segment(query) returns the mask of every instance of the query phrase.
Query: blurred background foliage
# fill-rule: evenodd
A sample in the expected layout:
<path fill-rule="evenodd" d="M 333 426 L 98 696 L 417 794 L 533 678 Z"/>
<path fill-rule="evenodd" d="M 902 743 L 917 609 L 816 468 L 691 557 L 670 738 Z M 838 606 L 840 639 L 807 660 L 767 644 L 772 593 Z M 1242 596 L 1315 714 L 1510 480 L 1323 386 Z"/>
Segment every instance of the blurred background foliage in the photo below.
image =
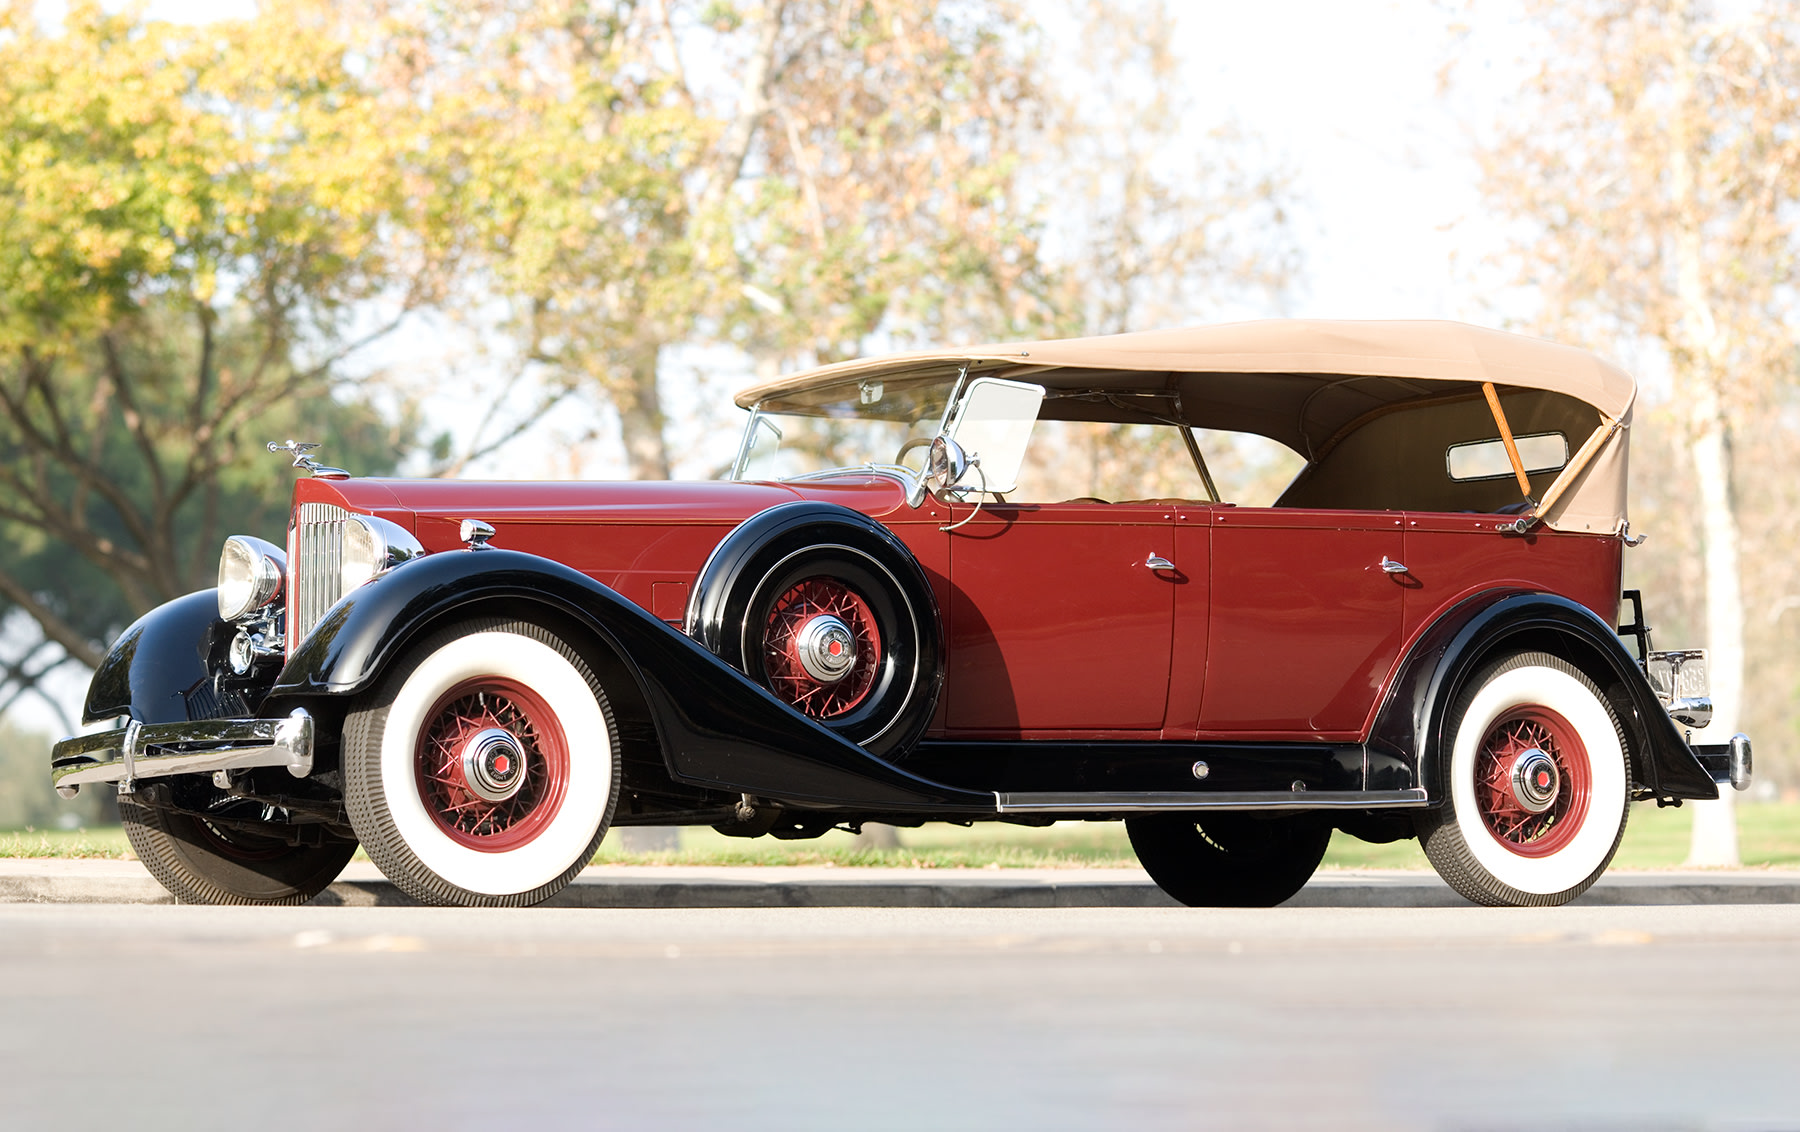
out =
<path fill-rule="evenodd" d="M 708 420 L 694 403 L 696 349 L 758 377 L 884 348 L 1173 326 L 1251 309 L 1277 315 L 1306 280 L 1292 171 L 1255 136 L 1185 96 L 1166 0 L 735 0 L 267 0 L 249 17 L 185 26 L 79 1 L 48 22 L 40 4 L 0 0 L 0 710 L 95 661 L 125 623 L 167 598 L 209 584 L 224 535 L 281 531 L 292 474 L 262 443 L 291 437 L 324 442 L 325 461 L 364 473 L 459 474 L 567 405 L 601 405 L 615 417 L 629 474 L 665 477 Z M 1522 19 L 1540 33 L 1532 78 L 1477 139 L 1486 205 L 1513 236 L 1508 281 L 1543 298 L 1539 315 L 1512 323 L 1605 351 L 1651 379 L 1634 428 L 1634 521 L 1656 537 L 1627 557 L 1627 583 L 1644 586 L 1663 645 L 1694 644 L 1721 628 L 1720 579 L 1733 578 L 1742 608 L 1742 725 L 1756 735 L 1763 783 L 1800 787 L 1800 598 L 1792 267 L 1800 53 L 1786 9 L 1751 3 L 1725 20 L 1700 3 L 1524 3 Z M 406 384 L 383 370 L 396 344 L 445 324 L 477 328 L 489 393 L 446 403 L 454 376 Z M 0 825 L 47 823 L 58 805 L 40 777 L 13 794 L 36 738 L 5 731 L 0 746 Z M 1291 468 L 1284 453 L 1224 450 L 1215 466 L 1252 496 L 1270 495 Z M 1742 565 L 1720 566 L 1722 529 Z M 1099 453 L 1125 469 L 1145 453 Z M 1053 52 L 1045 20 L 1075 49 Z"/>
<path fill-rule="evenodd" d="M 328 461 L 372 475 L 407 466 L 453 475 L 574 397 L 616 412 L 631 475 L 666 478 L 671 468 L 665 406 L 671 351 L 709 343 L 736 351 L 760 374 L 911 342 L 1109 330 L 1137 318 L 1189 317 L 1194 303 L 1172 301 L 1189 281 L 1279 291 L 1294 255 L 1280 224 L 1285 177 L 1227 131 L 1199 153 L 1166 160 L 1180 124 L 1162 3 L 1069 6 L 1097 67 L 1148 67 L 1160 81 L 1099 90 L 1048 66 L 1040 31 L 1011 0 L 773 0 L 769 3 L 481 0 L 450 6 L 401 0 L 272 0 L 250 17 L 188 26 L 77 2 L 52 26 L 35 4 L 6 0 L 0 12 L 0 712 L 60 668 L 95 665 L 109 639 L 140 612 L 210 581 L 220 538 L 234 531 L 279 532 L 291 476 L 261 446 L 289 436 L 324 442 Z M 369 370 L 370 348 L 425 317 L 482 325 L 507 380 L 464 445 L 425 432 L 418 403 Z M 1050 211 L 1074 197 L 1104 224 L 1063 224 L 1064 253 L 1043 251 Z"/>

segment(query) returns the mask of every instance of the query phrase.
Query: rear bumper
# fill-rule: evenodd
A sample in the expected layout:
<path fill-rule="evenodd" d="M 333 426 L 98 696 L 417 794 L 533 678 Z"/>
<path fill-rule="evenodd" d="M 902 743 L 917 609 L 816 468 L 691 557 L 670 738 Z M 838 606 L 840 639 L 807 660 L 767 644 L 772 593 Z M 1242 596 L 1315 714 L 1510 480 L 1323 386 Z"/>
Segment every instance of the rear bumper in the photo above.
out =
<path fill-rule="evenodd" d="M 312 771 L 315 727 L 312 717 L 303 709 L 298 709 L 281 719 L 220 719 L 144 725 L 134 721 L 119 729 L 64 739 L 52 748 L 51 777 L 60 795 L 72 798 L 85 783 L 117 782 L 120 793 L 131 793 L 139 779 L 181 774 L 203 773 L 251 767 L 282 766 L 296 777 L 306 777 Z"/>
<path fill-rule="evenodd" d="M 1740 792 L 1748 787 L 1753 771 L 1751 740 L 1745 735 L 1739 732 L 1726 744 L 1697 744 L 1690 747 L 1702 765 L 1719 785 L 1728 784 Z"/>

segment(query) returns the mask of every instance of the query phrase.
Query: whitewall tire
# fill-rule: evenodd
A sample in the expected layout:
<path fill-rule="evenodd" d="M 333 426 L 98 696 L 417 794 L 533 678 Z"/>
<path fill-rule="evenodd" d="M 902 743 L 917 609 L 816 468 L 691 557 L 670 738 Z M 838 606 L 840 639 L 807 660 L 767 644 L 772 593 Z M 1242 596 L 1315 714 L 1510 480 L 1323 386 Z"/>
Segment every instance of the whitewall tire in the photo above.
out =
<path fill-rule="evenodd" d="M 562 889 L 589 862 L 609 824 L 620 787 L 616 729 L 603 691 L 581 655 L 549 631 L 530 623 L 487 620 L 438 632 L 416 646 L 375 689 L 357 701 L 345 723 L 343 755 L 346 805 L 354 828 L 371 859 L 406 893 L 425 904 L 522 905 L 539 903 Z"/>
<path fill-rule="evenodd" d="M 1616 716 L 1595 684 L 1568 662 L 1546 653 L 1517 653 L 1487 665 L 1472 678 L 1449 709 L 1442 753 L 1445 796 L 1441 807 L 1420 817 L 1420 840 L 1435 869 L 1452 888 L 1476 903 L 1503 906 L 1562 905 L 1588 889 L 1610 864 L 1626 825 L 1631 787 L 1626 747 Z"/>

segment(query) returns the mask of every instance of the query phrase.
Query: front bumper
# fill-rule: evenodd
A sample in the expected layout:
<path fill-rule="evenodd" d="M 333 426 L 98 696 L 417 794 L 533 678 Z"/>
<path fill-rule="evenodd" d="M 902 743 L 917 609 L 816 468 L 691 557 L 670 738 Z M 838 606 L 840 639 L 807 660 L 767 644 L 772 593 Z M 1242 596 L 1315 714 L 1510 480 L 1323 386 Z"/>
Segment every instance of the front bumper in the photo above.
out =
<path fill-rule="evenodd" d="M 64 739 L 53 747 L 50 775 L 60 796 L 74 797 L 82 784 L 116 782 L 121 794 L 131 793 L 140 779 L 180 774 L 203 773 L 253 767 L 283 766 L 295 777 L 306 777 L 312 771 L 315 730 L 314 720 L 303 708 L 281 719 L 216 719 L 145 725 L 134 721 L 119 729 Z"/>
<path fill-rule="evenodd" d="M 1719 785 L 1729 784 L 1738 791 L 1746 790 L 1750 782 L 1753 770 L 1751 741 L 1745 734 L 1738 733 L 1726 744 L 1697 744 L 1690 747 L 1702 765 Z"/>

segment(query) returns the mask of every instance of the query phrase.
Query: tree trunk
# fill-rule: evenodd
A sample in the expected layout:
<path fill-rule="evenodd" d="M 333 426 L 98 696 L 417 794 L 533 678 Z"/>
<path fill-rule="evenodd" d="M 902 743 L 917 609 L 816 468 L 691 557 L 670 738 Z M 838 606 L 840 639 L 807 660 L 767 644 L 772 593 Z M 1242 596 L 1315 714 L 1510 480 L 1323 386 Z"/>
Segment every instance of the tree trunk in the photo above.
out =
<path fill-rule="evenodd" d="M 1699 486 L 1701 504 L 1709 675 L 1714 712 L 1711 724 L 1699 733 L 1713 741 L 1725 741 L 1740 728 L 1744 666 L 1743 613 L 1739 556 L 1739 534 L 1731 482 L 1729 434 L 1715 394 L 1699 404 L 1689 448 Z M 1688 866 L 1737 866 L 1740 862 L 1732 789 L 1722 786 L 1719 801 L 1695 803 Z"/>
<path fill-rule="evenodd" d="M 888 824 L 871 822 L 863 824 L 861 832 L 854 837 L 853 845 L 856 850 L 879 850 L 898 849 L 902 847 L 897 828 Z"/>
<path fill-rule="evenodd" d="M 619 416 L 622 438 L 632 478 L 640 480 L 666 480 L 672 477 L 664 430 L 666 422 L 660 406 L 658 383 L 659 346 L 651 345 L 634 350 L 629 356 L 626 380 L 613 385 L 612 399 Z"/>
<path fill-rule="evenodd" d="M 1696 34 L 1687 5 L 1678 2 L 1671 13 L 1676 34 L 1669 39 L 1675 96 L 1670 135 L 1669 184 L 1675 222 L 1672 246 L 1675 260 L 1678 319 L 1675 393 L 1687 406 L 1687 444 L 1700 492 L 1709 678 L 1714 714 L 1703 735 L 1728 738 L 1739 729 L 1744 663 L 1742 587 L 1737 516 L 1731 482 L 1729 420 L 1721 386 L 1730 358 L 1728 335 L 1715 315 L 1703 251 L 1705 203 L 1699 177 L 1704 151 L 1695 127 L 1696 66 L 1691 53 Z M 1695 803 L 1688 865 L 1733 866 L 1740 864 L 1733 801 L 1728 787 L 1717 802 Z"/>
<path fill-rule="evenodd" d="M 619 852 L 637 854 L 659 852 L 675 852 L 680 850 L 679 826 L 625 826 L 608 832 L 607 838 Z"/>

